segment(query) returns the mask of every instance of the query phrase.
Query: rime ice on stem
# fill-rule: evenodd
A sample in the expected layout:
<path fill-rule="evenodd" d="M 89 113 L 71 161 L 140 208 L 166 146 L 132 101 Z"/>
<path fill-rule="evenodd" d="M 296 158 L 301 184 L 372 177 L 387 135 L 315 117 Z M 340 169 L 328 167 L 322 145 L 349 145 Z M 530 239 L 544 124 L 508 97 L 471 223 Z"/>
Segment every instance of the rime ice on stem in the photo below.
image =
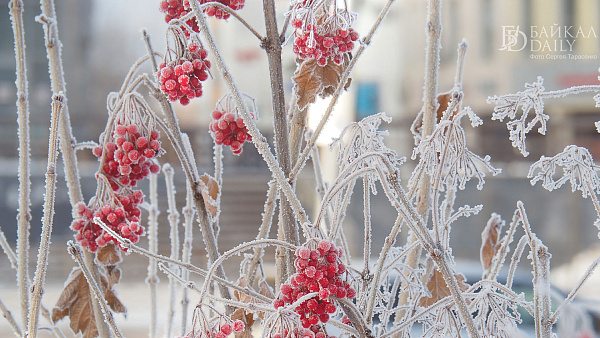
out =
<path fill-rule="evenodd" d="M 23 13 L 24 5 L 22 0 L 12 0 L 9 4 L 15 47 L 16 71 L 17 101 L 19 152 L 19 171 L 18 175 L 19 181 L 18 234 L 18 261 L 17 278 L 21 303 L 21 326 L 26 327 L 28 322 L 29 310 L 28 288 L 29 270 L 28 272 L 29 233 L 31 216 L 30 211 L 30 154 L 29 117 L 28 89 L 26 63 L 25 36 L 23 21 Z"/>

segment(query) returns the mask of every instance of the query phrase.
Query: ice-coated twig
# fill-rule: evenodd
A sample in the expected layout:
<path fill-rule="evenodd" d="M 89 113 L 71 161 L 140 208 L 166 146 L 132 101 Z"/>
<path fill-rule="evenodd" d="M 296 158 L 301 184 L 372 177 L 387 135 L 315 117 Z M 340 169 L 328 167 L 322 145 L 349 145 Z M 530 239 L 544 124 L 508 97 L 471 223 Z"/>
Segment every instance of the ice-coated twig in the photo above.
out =
<path fill-rule="evenodd" d="M 179 260 L 179 252 L 180 248 L 179 233 L 178 229 L 179 225 L 179 213 L 176 205 L 175 198 L 176 193 L 174 183 L 174 169 L 167 163 L 163 165 L 162 170 L 165 176 L 165 179 L 167 190 L 168 212 L 169 216 L 168 218 L 170 227 L 170 237 L 171 251 L 170 258 L 174 260 Z M 169 303 L 166 332 L 166 336 L 171 336 L 173 329 L 173 322 L 175 315 L 175 304 L 177 288 L 178 284 L 170 276 L 169 281 Z"/>
<path fill-rule="evenodd" d="M 508 230 L 502 240 L 501 245 L 492 261 L 492 267 L 490 267 L 489 271 L 484 278 L 489 279 L 495 280 L 496 279 L 500 269 L 504 263 L 509 250 L 509 245 L 514 239 L 514 235 L 516 231 L 518 223 L 520 219 L 520 215 L 519 210 L 515 210 L 513 217 Z"/>
<path fill-rule="evenodd" d="M 27 327 L 29 311 L 28 286 L 27 281 L 29 277 L 28 262 L 30 226 L 31 215 L 30 210 L 31 203 L 30 198 L 31 185 L 30 172 L 30 156 L 29 111 L 25 40 L 25 35 L 23 21 L 23 15 L 24 5 L 22 0 L 11 0 L 9 4 L 15 48 L 17 101 L 19 152 L 19 203 L 17 219 L 18 225 L 18 234 L 17 249 L 18 261 L 17 278 L 21 307 L 21 322 L 23 327 Z"/>
<path fill-rule="evenodd" d="M 151 174 L 149 178 L 149 193 L 150 207 L 148 215 L 148 233 L 149 251 L 156 254 L 158 250 L 158 216 L 160 212 L 158 208 L 158 179 L 156 174 Z M 159 282 L 159 278 L 157 274 L 157 259 L 150 257 L 148 265 L 148 276 L 146 279 L 146 283 L 148 284 L 150 296 L 150 310 L 149 333 L 149 338 L 156 338 L 158 328 L 157 313 L 157 285 Z"/>
<path fill-rule="evenodd" d="M 217 241 L 209 217 L 201 190 L 201 185 L 197 167 L 194 158 L 191 147 L 187 146 L 190 143 L 186 143 L 181 131 L 173 108 L 166 96 L 153 86 L 149 86 L 152 90 L 152 94 L 159 102 L 165 118 L 165 125 L 174 148 L 179 150 L 177 154 L 187 179 L 192 187 L 194 199 L 194 203 L 201 230 L 202 238 L 210 261 L 215 261 L 220 255 L 218 250 Z M 226 298 L 229 296 L 229 289 L 219 284 L 221 295 Z M 217 273 L 220 278 L 227 279 L 223 268 L 221 267 Z M 147 48 L 150 54 L 154 54 L 147 38 Z M 197 6 L 196 1 L 190 1 L 193 5 Z"/>
<path fill-rule="evenodd" d="M 37 333 L 40 307 L 43 290 L 47 269 L 50 239 L 53 225 L 56 181 L 56 165 L 58 154 L 58 125 L 61 115 L 65 98 L 62 93 L 52 96 L 52 104 L 51 123 L 49 139 L 48 160 L 46 174 L 46 182 L 43 212 L 42 227 L 42 231 L 36 267 L 30 301 L 31 305 L 27 330 L 32 337 L 36 337 Z M 27 287 L 27 279 L 23 281 Z"/>
<path fill-rule="evenodd" d="M 268 184 L 268 189 L 262 215 L 262 221 L 256 238 L 257 240 L 267 238 L 272 225 L 272 220 L 274 215 L 278 190 L 273 179 Z M 254 249 L 254 253 L 248 271 L 248 280 L 252 283 L 254 282 L 256 275 L 258 266 L 262 264 L 262 259 L 264 250 L 261 246 Z M 285 281 L 280 279 L 278 286 Z"/>
<path fill-rule="evenodd" d="M 236 308 L 241 308 L 251 312 L 257 311 L 270 312 L 276 311 L 272 308 L 263 306 L 252 303 L 246 303 L 223 298 L 212 295 L 207 293 L 207 297 L 213 300 L 232 306 Z M 195 290 L 199 295 L 202 291 L 197 287 L 195 283 L 182 278 L 164 264 L 159 262 L 159 268 L 170 277 L 177 281 L 186 289 Z"/>
<path fill-rule="evenodd" d="M 265 246 L 269 245 L 276 246 L 280 246 L 285 248 L 293 252 L 298 248 L 292 244 L 280 240 L 272 239 L 261 239 L 243 243 L 229 250 L 221 255 L 216 261 L 212 263 L 211 267 L 208 272 L 205 282 L 203 285 L 202 292 L 197 306 L 203 303 L 204 296 L 207 292 L 212 279 L 215 272 L 218 267 L 222 265 L 223 261 L 232 256 L 237 255 L 243 251 L 251 249 L 258 246 Z"/>
<path fill-rule="evenodd" d="M 512 255 L 507 276 L 507 280 L 506 284 L 507 288 L 512 289 L 512 285 L 517 266 L 519 262 L 526 245 L 528 244 L 528 240 L 527 236 L 523 235 L 520 239 Z"/>
<path fill-rule="evenodd" d="M 580 278 L 578 282 L 568 295 L 553 313 L 550 319 L 551 323 L 555 323 L 560 315 L 562 310 L 576 297 L 581 288 L 589 279 L 589 278 L 600 263 L 600 254 L 592 263 L 587 269 L 583 276 Z"/>
<path fill-rule="evenodd" d="M 192 264 L 186 264 L 177 260 L 173 260 L 168 257 L 155 253 L 149 251 L 132 243 L 130 240 L 122 237 L 109 227 L 99 218 L 96 217 L 92 220 L 113 237 L 116 238 L 123 247 L 143 255 L 149 258 L 154 258 L 162 262 L 176 265 L 195 273 L 206 278 L 209 275 L 207 271 Z M 272 300 L 248 288 L 244 288 L 218 276 L 214 275 L 213 274 L 212 279 L 219 284 L 237 291 L 241 292 L 250 296 L 270 302 Z"/>
<path fill-rule="evenodd" d="M 4 318 L 8 321 L 10 325 L 13 330 L 13 333 L 19 337 L 22 337 L 22 331 L 19 325 L 16 321 L 12 314 L 12 313 L 6 306 L 0 298 L 0 311 L 2 311 L 2 314 Z"/>
<path fill-rule="evenodd" d="M 99 301 L 104 317 L 104 322 L 108 324 L 114 337 L 118 338 L 122 338 L 123 336 L 120 331 L 115 322 L 111 311 L 108 306 L 100 287 L 92 276 L 91 272 L 83 258 L 82 249 L 79 245 L 71 241 L 67 241 L 67 248 L 69 253 L 79 266 L 83 274 L 87 281 L 91 291 L 95 298 Z"/>
<path fill-rule="evenodd" d="M 509 138 L 512 142 L 513 147 L 517 148 L 524 156 L 528 156 L 525 142 L 526 136 L 539 122 L 538 132 L 543 135 L 545 134 L 549 116 L 544 113 L 544 99 L 551 98 L 558 98 L 573 94 L 578 94 L 588 92 L 596 92 L 600 91 L 600 85 L 594 85 L 576 86 L 560 90 L 552 91 L 545 91 L 543 84 L 543 78 L 538 76 L 537 81 L 530 84 L 525 85 L 526 89 L 515 94 L 510 94 L 498 96 L 488 97 L 487 102 L 496 105 L 491 119 L 503 121 L 506 117 L 509 121 L 507 123 L 507 127 L 509 131 Z M 535 116 L 530 119 L 529 114 L 533 108 Z M 522 115 L 517 119 L 517 111 L 522 110 Z"/>
<path fill-rule="evenodd" d="M 36 21 L 42 24 L 44 30 L 45 44 L 48 60 L 51 88 L 52 94 L 58 94 L 60 91 L 65 96 L 65 100 L 59 123 L 59 139 L 61 155 L 64 163 L 65 177 L 69 194 L 69 198 L 72 208 L 79 202 L 83 201 L 83 197 L 81 189 L 79 172 L 76 155 L 73 145 L 77 143 L 73 136 L 66 97 L 66 84 L 64 78 L 62 59 L 62 44 L 59 38 L 58 25 L 55 11 L 54 0 L 40 0 L 40 5 L 42 14 L 36 17 Z M 104 323 L 99 302 L 93 301 L 92 306 L 97 327 L 101 336 L 109 336 L 109 331 L 108 326 Z M 94 279 L 98 280 L 99 276 L 98 269 L 94 262 L 94 256 L 90 252 L 84 251 L 84 258 L 89 265 Z"/>
<path fill-rule="evenodd" d="M 369 273 L 369 264 L 371 253 L 371 216 L 370 185 L 367 181 L 370 179 L 366 176 L 363 180 L 363 201 L 364 205 L 363 209 L 364 219 L 364 238 L 365 242 L 363 250 L 363 274 L 368 275 Z"/>
<path fill-rule="evenodd" d="M 359 48 L 348 65 L 344 70 L 336 87 L 329 104 L 321 120 L 308 141 L 290 174 L 290 179 L 293 180 L 303 166 L 322 131 L 344 89 L 346 83 L 356 63 L 364 51 L 370 44 L 375 33 L 390 10 L 395 0 L 388 0 L 380 12 L 375 22 L 367 34 L 362 41 Z"/>
<path fill-rule="evenodd" d="M 193 240 L 193 220 L 194 214 L 192 188 L 187 180 L 186 183 L 186 204 L 183 209 L 185 230 L 184 240 L 182 254 L 182 263 L 189 264 L 191 260 Z M 188 292 L 188 288 L 183 288 L 182 293 L 182 298 L 181 302 L 182 306 L 181 328 L 180 335 L 184 336 L 186 331 L 187 323 L 187 314 L 189 302 Z M 189 279 L 189 271 L 186 269 L 181 269 L 181 277 L 185 280 Z"/>
<path fill-rule="evenodd" d="M 288 180 L 281 168 L 279 163 L 271 151 L 266 139 L 258 129 L 247 107 L 244 105 L 241 93 L 234 81 L 217 48 L 214 38 L 208 29 L 204 16 L 201 12 L 197 0 L 189 1 L 196 16 L 201 32 L 206 40 L 207 47 L 214 57 L 216 65 L 222 77 L 233 96 L 237 105 L 240 109 L 240 113 L 258 151 L 263 157 L 266 163 L 280 187 L 282 193 L 289 201 L 299 223 L 304 227 L 310 226 L 310 222 L 307 215 Z"/>
<path fill-rule="evenodd" d="M 595 195 L 597 191 L 600 191 L 600 179 L 597 172 L 600 171 L 600 166 L 596 165 L 589 151 L 585 148 L 574 145 L 569 145 L 560 153 L 552 157 L 547 157 L 543 156 L 531 166 L 527 177 L 531 179 L 531 184 L 534 185 L 540 180 L 544 188 L 550 191 L 559 188 L 568 181 L 571 183 L 571 188 L 574 193 L 577 190 L 581 191 L 584 198 Z M 555 179 L 554 176 L 559 174 L 555 171 L 560 167 L 563 171 L 563 175 Z"/>
<path fill-rule="evenodd" d="M 0 227 L 0 246 L 4 252 L 6 254 L 12 268 L 16 270 L 18 269 L 17 257 L 14 251 L 11 247 L 6 238 L 4 233 Z"/>

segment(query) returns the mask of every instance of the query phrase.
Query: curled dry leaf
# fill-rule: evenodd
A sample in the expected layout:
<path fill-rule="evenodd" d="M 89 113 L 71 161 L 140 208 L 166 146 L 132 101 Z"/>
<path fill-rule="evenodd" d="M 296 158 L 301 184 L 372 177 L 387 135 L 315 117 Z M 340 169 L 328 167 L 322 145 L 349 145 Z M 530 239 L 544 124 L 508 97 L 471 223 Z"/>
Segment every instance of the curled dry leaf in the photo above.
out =
<path fill-rule="evenodd" d="M 111 242 L 105 246 L 98 248 L 96 255 L 96 260 L 102 265 L 116 265 L 122 261 L 121 250 L 117 249 Z"/>
<path fill-rule="evenodd" d="M 98 330 L 95 321 L 92 308 L 92 296 L 86 279 L 80 268 L 74 268 L 66 282 L 63 290 L 55 306 L 52 311 L 52 321 L 56 322 L 67 316 L 70 318 L 70 327 L 76 334 L 81 333 L 83 338 L 90 338 L 98 336 Z M 102 287 L 108 306 L 115 312 L 122 313 L 126 313 L 126 308 L 117 297 L 111 287 L 112 286 L 105 276 L 101 276 L 102 283 Z M 120 277 L 120 270 L 112 270 L 113 275 L 118 272 Z"/>
<path fill-rule="evenodd" d="M 499 234 L 503 225 L 503 222 L 498 214 L 493 213 L 488 221 L 487 225 L 482 233 L 482 243 L 480 251 L 480 258 L 485 275 L 492 265 L 493 259 L 500 247 L 500 243 L 498 241 Z"/>
<path fill-rule="evenodd" d="M 304 109 L 307 105 L 316 101 L 317 96 L 325 97 L 333 94 L 341 79 L 341 75 L 349 63 L 349 57 L 345 57 L 344 62 L 339 65 L 330 60 L 325 66 L 318 66 L 316 59 L 304 59 L 297 69 L 292 79 L 295 83 L 294 87 L 294 91 L 298 98 L 298 105 L 299 109 Z M 347 89 L 350 85 L 351 80 L 349 77 L 343 88 Z"/>
<path fill-rule="evenodd" d="M 426 307 L 431 306 L 439 300 L 451 295 L 450 289 L 448 287 L 444 279 L 442 274 L 435 268 L 427 284 L 427 288 L 431 295 L 426 297 L 422 297 L 419 302 L 419 306 Z M 460 290 L 464 292 L 469 288 L 469 284 L 466 283 L 466 279 L 463 274 L 457 273 L 455 276 L 457 280 L 458 284 Z"/>
<path fill-rule="evenodd" d="M 204 198 L 205 205 L 212 217 L 216 216 L 218 212 L 217 200 L 220 193 L 219 183 L 211 176 L 207 174 L 205 174 L 200 177 L 201 182 L 202 194 Z"/>

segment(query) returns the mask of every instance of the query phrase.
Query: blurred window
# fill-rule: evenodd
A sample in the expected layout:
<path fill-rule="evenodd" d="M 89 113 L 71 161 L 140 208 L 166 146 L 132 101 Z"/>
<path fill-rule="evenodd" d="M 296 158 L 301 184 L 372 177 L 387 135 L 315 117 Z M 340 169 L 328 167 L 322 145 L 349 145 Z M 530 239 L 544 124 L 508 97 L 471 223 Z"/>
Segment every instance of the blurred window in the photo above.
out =
<path fill-rule="evenodd" d="M 372 82 L 363 82 L 357 84 L 356 109 L 358 120 L 368 116 L 379 112 L 379 84 Z"/>

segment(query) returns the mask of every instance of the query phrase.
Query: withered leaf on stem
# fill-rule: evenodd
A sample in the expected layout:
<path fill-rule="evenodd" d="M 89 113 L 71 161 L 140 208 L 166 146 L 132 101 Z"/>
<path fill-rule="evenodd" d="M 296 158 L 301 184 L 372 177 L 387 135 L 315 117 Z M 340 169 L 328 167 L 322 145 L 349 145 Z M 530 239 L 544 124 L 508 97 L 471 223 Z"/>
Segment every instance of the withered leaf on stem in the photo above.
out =
<path fill-rule="evenodd" d="M 115 247 L 111 242 L 105 246 L 98 248 L 96 255 L 96 260 L 103 265 L 116 265 L 122 261 L 121 251 Z"/>
<path fill-rule="evenodd" d="M 215 217 L 218 211 L 217 201 L 220 191 L 219 184 L 211 175 L 205 174 L 200 177 L 201 182 L 202 194 L 204 198 L 205 205 L 212 217 Z"/>
<path fill-rule="evenodd" d="M 427 284 L 427 288 L 432 295 L 427 297 L 422 297 L 419 302 L 419 306 L 426 307 L 430 306 L 439 300 L 451 295 L 450 289 L 448 287 L 444 279 L 442 274 L 435 268 Z M 459 273 L 455 275 L 457 280 L 460 291 L 465 291 L 469 288 L 469 284 L 465 283 L 466 279 L 462 274 Z"/>
<path fill-rule="evenodd" d="M 483 269 L 487 272 L 490 268 L 494 257 L 498 251 L 500 247 L 500 243 L 498 241 L 499 234 L 501 230 L 502 226 L 502 221 L 497 213 L 492 215 L 482 233 L 482 243 L 480 251 L 480 258 L 482 265 Z"/>
<path fill-rule="evenodd" d="M 303 60 L 297 69 L 292 79 L 295 83 L 294 90 L 298 98 L 298 109 L 304 109 L 308 104 L 316 102 L 317 96 L 325 97 L 333 94 L 341 79 L 341 76 L 350 59 L 346 56 L 343 63 L 339 65 L 330 60 L 325 66 L 318 66 L 316 59 L 309 59 Z M 349 77 L 343 89 L 347 89 L 350 84 L 351 80 Z"/>
<path fill-rule="evenodd" d="M 95 321 L 92 308 L 92 300 L 88 283 L 80 268 L 74 268 L 66 281 L 65 286 L 55 306 L 52 311 L 52 321 L 56 322 L 67 316 L 70 318 L 70 327 L 76 334 L 81 333 L 84 338 L 98 337 L 98 330 Z M 101 282 L 106 301 L 109 306 L 114 312 L 125 313 L 126 309 L 125 307 L 116 296 L 113 290 L 109 287 L 109 283 L 105 277 L 101 276 Z"/>

